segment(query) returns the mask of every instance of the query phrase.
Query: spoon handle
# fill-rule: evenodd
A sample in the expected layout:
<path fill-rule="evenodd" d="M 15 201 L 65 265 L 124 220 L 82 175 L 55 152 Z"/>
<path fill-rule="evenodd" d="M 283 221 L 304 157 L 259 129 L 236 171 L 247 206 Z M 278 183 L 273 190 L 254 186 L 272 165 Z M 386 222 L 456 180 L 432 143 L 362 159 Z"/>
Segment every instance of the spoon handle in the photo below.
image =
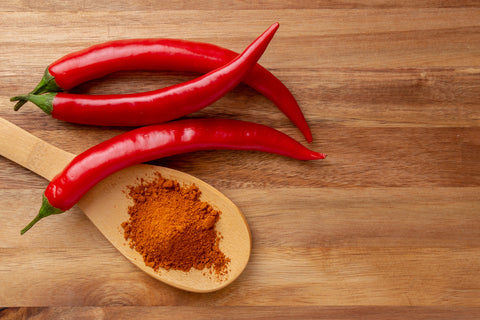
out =
<path fill-rule="evenodd" d="M 50 180 L 66 166 L 74 157 L 74 155 L 58 148 L 36 137 L 23 129 L 8 121 L 0 117 L 0 155 L 5 157 L 49 180 Z"/>

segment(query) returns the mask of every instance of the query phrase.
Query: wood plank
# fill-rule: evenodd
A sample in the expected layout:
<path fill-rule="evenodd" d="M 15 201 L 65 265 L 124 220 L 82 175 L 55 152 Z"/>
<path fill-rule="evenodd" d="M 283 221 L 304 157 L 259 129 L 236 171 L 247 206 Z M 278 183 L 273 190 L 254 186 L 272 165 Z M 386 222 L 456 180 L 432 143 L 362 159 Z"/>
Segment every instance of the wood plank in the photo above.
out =
<path fill-rule="evenodd" d="M 96 26 L 103 24 L 106 15 L 102 12 L 52 13 L 27 13 L 6 12 L 0 27 L 14 30 L 3 35 L 1 45 L 13 45 L 0 60 L 3 65 L 5 58 L 13 66 L 18 59 L 11 58 L 29 52 L 35 52 L 35 65 L 45 66 L 67 53 L 96 43 L 126 37 L 125 25 L 129 25 L 128 38 L 142 37 L 170 37 L 212 42 L 236 50 L 242 50 L 257 35 L 275 20 L 281 21 L 282 25 L 261 61 L 270 67 L 296 68 L 308 66 L 325 67 L 363 67 L 374 68 L 442 66 L 461 67 L 468 61 L 470 66 L 478 65 L 480 60 L 479 9 L 462 8 L 458 9 L 421 9 L 413 16 L 408 16 L 409 10 L 383 10 L 380 16 L 378 10 L 296 10 L 258 11 L 255 22 L 247 23 L 240 30 L 234 25 L 235 18 L 248 21 L 253 11 L 167 11 L 159 24 L 157 12 L 139 12 L 133 15 L 128 12 L 109 12 L 109 24 L 100 32 Z M 49 40 L 53 45 L 50 51 L 29 49 L 32 44 L 44 46 L 41 34 L 49 34 Z M 58 32 L 58 26 L 68 22 L 71 31 Z M 17 45 L 19 34 L 28 35 L 21 47 Z M 235 34 L 227 37 L 218 30 L 235 30 Z M 191 22 L 179 29 L 175 21 L 179 20 Z M 216 16 L 215 22 L 207 22 L 211 16 Z M 198 33 L 198 24 L 202 24 L 202 33 Z M 82 33 L 75 32 L 75 28 L 82 28 Z M 28 64 L 32 59 L 20 60 Z M 305 50 L 296 50 L 300 45 Z"/>
<path fill-rule="evenodd" d="M 323 70 L 314 69 L 301 71 L 305 73 L 301 77 L 293 75 L 299 71 L 288 71 L 280 74 L 280 78 L 289 79 L 287 83 L 296 96 L 312 127 L 338 124 L 344 126 L 390 126 L 394 127 L 427 126 L 431 127 L 446 126 L 478 126 L 478 112 L 476 96 L 478 89 L 479 70 L 474 68 L 463 68 L 452 70 L 443 70 L 429 69 L 369 71 L 345 69 Z M 195 116 L 212 116 L 235 117 L 245 120 L 258 122 L 260 117 L 265 124 L 273 126 L 288 126 L 292 124 L 270 102 L 250 88 L 241 86 L 213 105 L 195 114 Z M 170 75 L 148 73 L 146 77 L 138 77 L 130 82 L 125 80 L 133 76 L 129 73 L 93 82 L 78 91 L 93 94 L 131 91 L 133 87 L 142 86 L 146 91 L 180 82 L 189 78 L 181 75 L 166 81 Z M 2 112 L 4 117 L 24 127 L 30 123 L 22 119 L 33 117 L 32 126 L 40 120 L 43 124 L 42 129 L 53 128 L 58 125 L 69 130 L 86 128 L 49 120 L 36 107 L 29 104 L 20 113 L 14 113 L 7 109 Z M 11 92 L 20 92 L 30 89 L 11 86 Z M 29 87 L 34 87 L 35 78 Z"/>
<path fill-rule="evenodd" d="M 253 248 L 300 247 L 308 248 L 321 247 L 352 247 L 377 248 L 385 246 L 395 248 L 448 248 L 477 247 L 480 235 L 480 222 L 478 218 L 478 196 L 480 188 L 434 188 L 427 190 L 423 188 L 355 188 L 351 189 L 335 188 L 295 188 L 259 189 L 224 189 L 226 195 L 240 207 L 249 222 L 254 241 Z M 33 217 L 40 205 L 42 190 L 0 189 L 0 205 L 6 217 L 16 217 L 3 222 L 5 238 L 0 244 L 0 248 L 54 248 L 66 250 L 70 249 L 100 247 L 107 249 L 111 246 L 92 225 L 79 209 L 75 208 L 61 215 L 45 219 L 36 226 L 37 231 L 20 236 L 19 231 Z"/>
<path fill-rule="evenodd" d="M 302 32 L 302 36 L 322 36 L 331 35 L 368 34 L 373 35 L 388 32 L 396 33 L 414 31 L 419 32 L 433 30 L 454 30 L 479 26 L 478 15 L 479 9 L 473 8 L 449 8 L 417 9 L 415 15 L 409 16 L 411 9 L 385 9 L 380 11 L 376 9 L 356 10 L 313 10 L 309 8 L 303 9 L 262 10 L 163 10 L 164 14 L 159 24 L 158 13 L 149 9 L 142 11 L 136 11 L 135 15 L 130 11 L 123 11 L 107 10 L 111 14 L 107 17 L 112 23 L 108 25 L 109 37 L 124 29 L 125 24 L 129 24 L 128 34 L 134 34 L 141 32 L 155 32 L 155 28 L 162 29 L 164 36 L 189 34 L 195 36 L 203 36 L 196 27 L 200 22 L 205 36 L 220 35 L 225 39 L 225 30 L 235 30 L 235 33 L 229 35 L 226 39 L 235 39 L 252 38 L 252 32 L 262 32 L 274 20 L 280 21 L 281 28 L 275 37 L 295 36 Z M 94 12 L 83 11 L 73 12 L 5 12 L 4 17 L 12 19 L 10 27 L 20 27 L 16 32 L 26 31 L 31 42 L 38 43 L 39 39 L 34 37 L 40 32 L 37 27 L 47 28 L 45 32 L 59 25 L 54 22 L 68 21 L 71 27 L 81 27 L 85 30 L 84 34 L 76 34 L 74 38 L 69 38 L 74 32 L 61 33 L 53 32 L 48 36 L 52 41 L 62 39 L 71 42 L 81 39 L 90 41 L 95 40 L 86 38 L 97 27 L 94 22 L 105 21 L 104 11 L 99 10 Z M 12 37 L 15 32 L 4 35 L 2 41 L 16 43 L 16 39 Z M 236 27 L 237 21 L 231 17 L 248 21 L 241 30 Z M 179 18 L 190 19 L 188 23 L 179 28 L 177 22 Z M 247 19 L 253 11 L 258 15 L 254 21 Z M 216 29 L 219 23 L 225 25 L 223 30 Z M 213 14 L 217 20 L 204 20 Z M 34 20 L 35 24 L 23 24 L 28 20 Z M 2 21 L 0 27 L 5 27 L 8 21 Z M 299 17 L 303 19 L 302 23 L 295 23 Z"/>
<path fill-rule="evenodd" d="M 252 2 L 229 0 L 231 1 L 210 1 L 203 3 L 199 10 L 216 10 L 225 8 L 231 10 L 256 10 L 260 11 L 267 10 L 301 9 L 367 9 L 371 8 L 380 9 L 405 8 L 478 8 L 480 5 L 477 0 L 458 1 L 450 0 L 408 0 L 397 2 L 382 0 L 360 1 L 356 0 L 302 1 L 295 0 L 273 1 L 264 0 Z M 2 4 L 2 11 L 15 11 L 21 7 L 26 11 L 48 11 L 68 11 L 138 11 L 161 10 L 190 10 L 199 3 L 195 1 L 174 0 L 166 2 L 134 1 L 134 2 L 123 0 L 116 1 L 112 3 L 87 0 L 80 2 L 67 3 L 61 0 L 57 0 L 26 2 L 19 0 L 14 0 L 6 3 Z"/>
<path fill-rule="evenodd" d="M 304 110 L 309 123 L 314 127 L 328 125 L 364 127 L 423 127 L 479 126 L 480 116 L 478 105 L 478 90 L 480 90 L 480 68 L 458 68 L 385 69 L 379 70 L 340 68 L 318 68 L 302 69 L 301 75 L 296 69 L 276 69 L 271 71 L 284 81 L 298 99 L 300 106 Z M 272 103 L 249 87 L 242 84 L 213 105 L 197 113 L 196 116 L 215 116 L 234 117 L 254 121 L 261 121 L 272 126 L 291 126 L 290 122 Z M 188 73 L 158 72 L 121 72 L 76 88 L 74 92 L 87 94 L 132 93 L 140 87 L 145 91 L 152 90 L 189 80 L 196 76 Z M 14 113 L 8 109 L 9 104 L 5 103 L 5 109 L 0 111 L 3 116 L 27 129 L 26 125 L 35 123 L 24 120 L 34 117 L 43 124 L 43 128 L 53 128 L 61 123 L 49 121 L 41 111 L 31 104 L 26 105 L 20 112 Z M 8 77 L 4 80 L 9 92 L 18 92 L 28 90 L 27 84 L 19 83 Z M 27 76 L 31 88 L 39 77 Z M 88 128 L 71 125 L 62 128 L 86 130 Z M 0 96 L 1 101 L 7 101 L 10 96 Z"/>
<path fill-rule="evenodd" d="M 416 187 L 452 187 L 457 186 L 474 187 L 480 184 L 480 168 L 476 165 L 480 160 L 480 127 L 464 128 L 366 128 L 346 127 L 341 129 L 325 127 L 313 131 L 315 142 L 309 148 L 327 153 L 329 161 L 303 162 L 271 154 L 249 151 L 206 151 L 189 153 L 158 160 L 152 163 L 184 171 L 207 180 L 219 188 L 278 187 L 286 184 L 292 187 L 389 187 L 409 186 Z M 80 152 L 88 148 L 82 144 L 83 136 L 73 131 L 44 132 L 35 130 L 33 133 L 48 141 L 57 141 L 54 145 L 71 152 Z M 4 185 L 19 185 L 6 171 L 3 175 Z M 294 136 L 293 128 L 283 131 Z M 25 176 L 27 183 L 34 177 Z M 230 174 L 233 167 L 236 175 Z M 1 159 L 4 164 L 9 160 Z M 10 163 L 8 171 L 13 169 Z M 0 170 L 5 170 L 5 164 Z"/>
<path fill-rule="evenodd" d="M 161 306 L 142 307 L 134 306 L 112 306 L 110 307 L 59 307 L 7 308 L 0 311 L 3 320 L 34 317 L 38 319 L 65 319 L 63 318 L 84 319 L 101 318 L 106 320 L 113 319 L 130 319 L 134 318 L 163 320 L 175 318 L 180 320 L 197 319 L 269 319 L 290 319 L 294 318 L 311 319 L 379 320 L 387 318 L 393 320 L 400 320 L 407 319 L 417 320 L 429 318 L 438 320 L 449 319 L 472 319 L 480 317 L 480 308 L 472 307 L 394 307 L 384 306 L 362 307 L 337 307 L 331 306 L 321 307 L 309 306 L 305 307 L 291 306 L 268 306 L 256 307 L 246 306 L 224 307 L 195 307 Z"/>
<path fill-rule="evenodd" d="M 180 300 L 182 305 L 201 306 L 206 304 L 223 306 L 248 305 L 264 306 L 301 305 L 323 305 L 450 306 L 471 306 L 480 304 L 480 269 L 479 248 L 335 248 L 291 248 L 284 247 L 253 250 L 250 262 L 243 274 L 232 284 L 221 291 L 199 295 L 172 288 L 144 274 L 113 249 L 105 248 L 76 248 L 72 249 L 38 248 L 0 248 L 1 274 L 2 279 L 8 276 L 9 289 L 0 293 L 0 304 L 10 306 L 65 306 L 92 305 L 99 306 L 122 305 L 173 305 Z M 144 300 L 148 291 L 148 300 Z M 43 292 L 50 293 L 46 297 Z"/>

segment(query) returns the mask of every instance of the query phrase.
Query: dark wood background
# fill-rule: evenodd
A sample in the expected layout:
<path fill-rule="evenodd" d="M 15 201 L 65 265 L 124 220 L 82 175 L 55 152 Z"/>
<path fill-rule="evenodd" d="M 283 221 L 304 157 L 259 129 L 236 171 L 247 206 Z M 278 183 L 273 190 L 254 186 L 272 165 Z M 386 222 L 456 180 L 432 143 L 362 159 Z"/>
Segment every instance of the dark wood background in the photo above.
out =
<path fill-rule="evenodd" d="M 425 319 L 480 319 L 480 1 L 194 1 L 28 1 L 16 0 L 0 3 L 0 115 L 48 142 L 76 154 L 127 129 L 75 125 L 54 120 L 29 103 L 16 114 L 8 97 L 30 91 L 39 80 L 46 66 L 67 53 L 109 40 L 125 38 L 168 37 L 210 42 L 239 52 L 274 21 L 280 22 L 280 28 L 260 62 L 284 82 L 295 95 L 313 131 L 312 149 L 329 154 L 325 161 L 305 162 L 255 152 L 207 151 L 175 156 L 154 163 L 183 171 L 208 182 L 231 198 L 246 215 L 254 237 L 251 261 L 239 279 L 223 290 L 208 294 L 193 294 L 169 287 L 145 275 L 119 254 L 76 207 L 63 215 L 47 219 L 20 238 L 19 231 L 37 212 L 47 181 L 4 158 L 0 158 L 0 307 L 0 315 L 12 320 L 20 317 L 51 318 L 160 319 L 287 318 L 346 319 Z M 304 143 L 302 135 L 270 101 L 243 84 L 215 104 L 188 117 L 228 117 L 271 125 Z M 95 94 L 149 90 L 194 78 L 195 74 L 168 72 L 121 72 L 81 86 L 75 91 Z"/>

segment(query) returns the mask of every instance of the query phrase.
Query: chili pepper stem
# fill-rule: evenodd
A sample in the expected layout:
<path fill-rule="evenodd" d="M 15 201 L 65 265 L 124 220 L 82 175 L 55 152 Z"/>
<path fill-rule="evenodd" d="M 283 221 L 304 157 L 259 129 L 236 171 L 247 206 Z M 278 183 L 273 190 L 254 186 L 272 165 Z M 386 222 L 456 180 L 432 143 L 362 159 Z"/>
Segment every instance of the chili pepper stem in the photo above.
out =
<path fill-rule="evenodd" d="M 24 104 L 28 102 L 28 100 L 21 100 L 17 102 L 14 107 L 14 111 L 18 111 Z"/>
<path fill-rule="evenodd" d="M 57 92 L 64 91 L 57 84 L 54 77 L 50 73 L 48 67 L 47 67 L 44 73 L 43 77 L 36 87 L 27 95 L 18 96 L 10 99 L 12 101 L 19 101 L 14 105 L 14 110 L 17 111 L 27 102 L 30 101 L 27 99 L 13 99 L 15 98 L 28 96 L 32 94 L 36 95 L 45 93 L 50 92 Z"/>
<path fill-rule="evenodd" d="M 25 95 L 16 96 L 11 98 L 10 101 L 29 101 L 33 103 L 43 110 L 47 114 L 51 115 L 53 108 L 53 100 L 57 93 L 55 92 L 50 92 L 42 95 L 31 94 Z"/>
<path fill-rule="evenodd" d="M 43 195 L 42 205 L 37 216 L 24 228 L 20 231 L 22 235 L 26 232 L 41 219 L 50 215 L 63 213 L 63 211 L 59 209 L 54 207 L 49 203 L 47 198 Z"/>

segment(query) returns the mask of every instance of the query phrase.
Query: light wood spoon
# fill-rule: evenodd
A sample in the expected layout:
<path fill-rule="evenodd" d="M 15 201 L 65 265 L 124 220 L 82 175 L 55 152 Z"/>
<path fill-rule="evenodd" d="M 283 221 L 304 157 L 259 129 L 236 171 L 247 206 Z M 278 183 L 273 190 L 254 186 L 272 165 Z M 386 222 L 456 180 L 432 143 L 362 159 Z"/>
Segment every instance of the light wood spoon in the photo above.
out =
<path fill-rule="evenodd" d="M 220 192 L 208 184 L 190 175 L 174 170 L 158 166 L 142 164 L 122 170 L 110 176 L 99 183 L 85 195 L 77 205 L 106 238 L 128 259 L 139 268 L 151 276 L 170 285 L 187 291 L 198 292 L 209 292 L 221 289 L 229 284 L 239 276 L 246 266 L 249 259 L 251 248 L 251 235 L 246 219 L 236 205 Z M 206 201 L 222 212 L 221 217 L 217 224 L 217 229 L 223 237 L 219 244 L 221 249 L 230 260 L 227 277 L 221 279 L 202 270 L 192 269 L 188 272 L 161 269 L 157 272 L 145 265 L 142 256 L 128 245 L 124 238 L 121 223 L 128 220 L 128 206 L 132 205 L 132 200 L 127 198 L 126 194 L 127 186 L 138 184 L 138 178 L 146 178 L 151 177 L 158 171 L 163 177 L 176 180 L 181 184 L 189 185 L 194 184 L 202 191 L 201 201 Z M 76 156 L 47 143 L 4 119 L 0 117 L 0 154 L 45 178 L 50 180 L 66 166 Z M 42 195 L 39 193 L 39 208 L 41 204 Z M 55 219 L 54 215 L 46 219 Z M 33 217 L 37 212 L 31 212 Z"/>

